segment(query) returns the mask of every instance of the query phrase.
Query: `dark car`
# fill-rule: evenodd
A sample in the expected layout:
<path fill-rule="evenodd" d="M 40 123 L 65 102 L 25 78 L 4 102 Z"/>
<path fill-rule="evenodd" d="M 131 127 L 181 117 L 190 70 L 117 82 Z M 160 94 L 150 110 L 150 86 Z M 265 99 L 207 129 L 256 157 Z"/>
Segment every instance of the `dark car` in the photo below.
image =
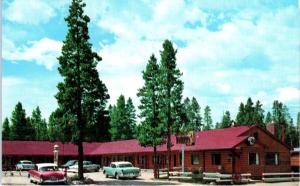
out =
<path fill-rule="evenodd" d="M 63 163 L 62 167 L 67 168 L 68 168 L 73 165 L 77 163 L 77 160 L 71 160 L 67 161 L 64 165 Z"/>

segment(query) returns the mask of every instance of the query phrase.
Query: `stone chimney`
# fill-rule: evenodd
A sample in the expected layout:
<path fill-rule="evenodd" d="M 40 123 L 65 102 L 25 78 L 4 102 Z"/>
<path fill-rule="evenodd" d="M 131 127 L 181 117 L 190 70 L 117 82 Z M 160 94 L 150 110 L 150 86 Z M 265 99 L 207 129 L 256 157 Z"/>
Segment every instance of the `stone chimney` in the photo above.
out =
<path fill-rule="evenodd" d="M 277 124 L 273 121 L 272 122 L 267 124 L 266 127 L 269 132 L 275 136 L 275 137 L 283 142 L 284 142 L 285 131 L 284 130 L 284 126 Z"/>
<path fill-rule="evenodd" d="M 277 137 L 278 135 L 278 128 L 274 122 L 275 121 L 271 121 L 271 123 L 268 123 L 266 126 L 267 130 L 272 134 Z"/>

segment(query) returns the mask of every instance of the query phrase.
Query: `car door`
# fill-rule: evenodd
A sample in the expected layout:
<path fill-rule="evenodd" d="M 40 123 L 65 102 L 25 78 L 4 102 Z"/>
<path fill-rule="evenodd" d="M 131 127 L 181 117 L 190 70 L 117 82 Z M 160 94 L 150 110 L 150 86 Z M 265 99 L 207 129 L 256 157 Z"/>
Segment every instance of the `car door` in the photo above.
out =
<path fill-rule="evenodd" d="M 115 164 L 111 164 L 110 169 L 110 174 L 111 176 L 115 176 L 116 166 Z"/>

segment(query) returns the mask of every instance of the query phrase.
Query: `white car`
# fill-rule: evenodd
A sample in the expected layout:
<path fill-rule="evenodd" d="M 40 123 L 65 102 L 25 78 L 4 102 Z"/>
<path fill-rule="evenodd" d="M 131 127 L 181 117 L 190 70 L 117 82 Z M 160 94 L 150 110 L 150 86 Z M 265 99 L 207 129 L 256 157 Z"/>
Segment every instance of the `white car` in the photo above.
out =
<path fill-rule="evenodd" d="M 27 160 L 23 160 L 19 161 L 16 165 L 16 170 L 29 170 L 34 169 L 35 163 L 34 165 L 31 161 Z"/>
<path fill-rule="evenodd" d="M 83 168 L 84 172 L 93 172 L 91 171 L 98 172 L 100 169 L 100 165 L 96 164 L 94 164 L 90 161 L 83 161 Z M 71 170 L 77 171 L 78 169 L 78 162 L 77 162 L 73 165 L 68 167 L 70 168 L 68 169 L 73 169 Z"/>

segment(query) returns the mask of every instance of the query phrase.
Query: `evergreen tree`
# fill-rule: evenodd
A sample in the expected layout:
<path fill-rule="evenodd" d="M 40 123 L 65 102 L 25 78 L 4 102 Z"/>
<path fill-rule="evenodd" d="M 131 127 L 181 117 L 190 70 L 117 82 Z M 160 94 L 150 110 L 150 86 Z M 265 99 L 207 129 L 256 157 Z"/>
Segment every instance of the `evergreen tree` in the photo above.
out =
<path fill-rule="evenodd" d="M 245 107 L 243 103 L 241 103 L 239 107 L 239 110 L 236 117 L 236 121 L 237 125 L 244 125 L 246 123 L 245 120 Z"/>
<path fill-rule="evenodd" d="M 215 127 L 215 129 L 220 129 L 221 127 L 221 123 L 220 122 L 216 122 Z"/>
<path fill-rule="evenodd" d="M 264 116 L 264 110 L 262 109 L 262 105 L 259 100 L 258 100 L 255 105 L 254 109 L 253 118 L 253 123 L 256 125 L 260 126 L 264 128 L 266 127 L 264 121 L 263 122 Z"/>
<path fill-rule="evenodd" d="M 2 140 L 10 140 L 10 127 L 8 118 L 5 118 L 3 123 L 2 132 Z"/>
<path fill-rule="evenodd" d="M 300 130 L 300 112 L 298 112 L 297 117 L 297 125 L 296 123 L 297 127 L 297 131 L 299 132 Z"/>
<path fill-rule="evenodd" d="M 285 143 L 292 147 L 296 147 L 299 146 L 299 133 L 297 130 L 297 126 L 296 128 L 293 124 L 293 121 L 290 115 L 287 106 L 277 100 L 276 99 L 273 103 L 272 112 L 272 119 L 277 126 L 278 128 L 278 136 L 276 136 L 280 141 L 283 135 L 284 141 Z"/>
<path fill-rule="evenodd" d="M 277 138 L 281 140 L 282 133 L 283 131 L 281 130 L 285 130 L 287 127 L 287 123 L 284 115 L 283 104 L 277 100 L 276 99 L 273 103 L 272 110 L 272 119 L 277 126 L 278 128 L 278 136 L 276 136 Z"/>
<path fill-rule="evenodd" d="M 220 127 L 218 128 L 227 128 L 231 126 L 232 120 L 231 122 L 230 112 L 228 111 L 226 111 L 222 118 L 222 120 L 220 124 Z"/>
<path fill-rule="evenodd" d="M 195 131 L 200 131 L 201 129 L 202 123 L 202 119 L 200 111 L 201 109 L 200 105 L 198 103 L 196 98 L 194 96 L 192 99 L 191 106 L 191 110 L 193 114 L 192 116 L 193 116 L 191 120 L 192 122 L 192 129 L 193 131 L 197 130 Z"/>
<path fill-rule="evenodd" d="M 30 119 L 31 120 L 31 124 L 35 129 L 35 140 L 39 140 L 37 141 L 44 140 L 48 140 L 47 125 L 47 124 L 45 120 L 46 119 L 42 119 L 41 112 L 38 106 L 33 110 L 32 115 Z"/>
<path fill-rule="evenodd" d="M 165 40 L 163 44 L 163 49 L 161 52 L 161 61 L 159 70 L 160 72 L 160 76 L 159 80 L 161 87 L 160 93 L 161 111 L 161 117 L 163 118 L 163 122 L 165 126 L 166 131 L 167 143 L 167 151 L 166 160 L 168 172 L 167 170 L 167 175 L 169 178 L 170 163 L 171 141 L 171 135 L 172 131 L 174 132 L 178 132 L 181 126 L 181 118 L 183 110 L 181 101 L 182 99 L 183 83 L 180 79 L 181 75 L 182 75 L 180 71 L 176 66 L 176 56 L 177 50 L 174 49 L 172 44 L 170 40 Z"/>
<path fill-rule="evenodd" d="M 182 115 L 181 120 L 183 123 L 183 125 L 180 130 L 183 131 L 194 131 L 201 130 L 202 122 L 202 118 L 200 113 L 200 109 L 201 109 L 195 97 L 192 98 L 192 102 L 188 97 L 184 100 L 183 105 L 183 111 Z"/>
<path fill-rule="evenodd" d="M 242 103 L 240 104 L 238 114 L 237 112 L 236 121 L 237 125 L 258 125 L 265 128 L 265 125 L 263 120 L 264 118 L 264 110 L 262 109 L 262 105 L 259 100 L 254 104 L 251 98 L 250 97 L 247 99 L 247 103 L 245 105 Z"/>
<path fill-rule="evenodd" d="M 193 128 L 192 124 L 192 120 L 194 113 L 192 111 L 191 106 L 191 102 L 189 98 L 187 97 L 186 97 L 183 102 L 183 109 L 182 109 L 183 111 L 181 119 L 182 117 L 182 125 L 180 130 L 183 131 L 189 131 L 194 130 L 191 128 Z"/>
<path fill-rule="evenodd" d="M 71 122 L 71 118 L 67 118 L 70 116 L 65 114 L 64 114 L 62 110 L 59 108 L 58 108 L 53 112 L 52 112 L 49 118 L 48 131 L 49 140 L 51 141 L 55 141 L 70 142 L 72 139 L 72 127 L 73 129 L 75 124 Z"/>
<path fill-rule="evenodd" d="M 244 119 L 244 123 L 241 124 L 243 125 L 251 125 L 255 124 L 253 119 L 254 109 L 253 103 L 251 98 L 249 97 L 247 100 L 247 102 L 244 109 L 244 115 L 245 113 Z"/>
<path fill-rule="evenodd" d="M 207 105 L 204 110 L 204 119 L 203 117 L 204 122 L 204 126 L 203 130 L 211 130 L 213 128 L 212 123 L 213 123 L 211 115 L 211 110 L 209 106 Z"/>
<path fill-rule="evenodd" d="M 159 116 L 160 111 L 159 98 L 159 93 L 160 89 L 159 82 L 159 67 L 157 63 L 157 59 L 155 57 L 153 53 L 150 58 L 146 67 L 145 71 L 143 71 L 144 86 L 138 90 L 138 94 L 137 95 L 140 99 L 141 104 L 139 105 L 140 113 L 141 124 L 137 128 L 137 132 L 136 134 L 140 144 L 146 147 L 148 146 L 153 147 L 154 155 L 154 166 L 153 168 L 154 178 L 158 178 L 157 159 L 157 146 L 162 144 L 164 142 L 164 138 L 162 133 L 163 129 L 161 118 Z"/>
<path fill-rule="evenodd" d="M 272 120 L 276 123 L 284 125 L 286 125 L 286 120 L 284 114 L 283 108 L 283 104 L 277 100 L 276 99 L 273 103 L 272 112 Z"/>
<path fill-rule="evenodd" d="M 110 119 L 111 117 L 110 124 L 110 130 L 109 130 L 111 137 L 112 140 L 124 140 L 131 139 L 134 137 L 135 117 L 135 110 L 131 100 L 132 99 L 128 99 L 129 103 L 126 104 L 124 95 L 120 95 L 117 101 L 117 104 L 111 107 L 110 112 Z"/>
<path fill-rule="evenodd" d="M 19 102 L 18 102 L 15 107 L 14 111 L 12 112 L 11 121 L 11 140 L 34 140 L 34 130 L 31 124 L 29 119 L 26 118 L 26 114 L 24 109 L 23 108 L 21 103 Z"/>
<path fill-rule="evenodd" d="M 92 46 L 89 41 L 88 24 L 90 20 L 88 16 L 84 14 L 83 8 L 85 7 L 85 3 L 82 3 L 82 0 L 72 0 L 69 10 L 69 14 L 65 19 L 68 25 L 68 33 L 63 43 L 61 55 L 58 59 L 59 61 L 59 72 L 64 79 L 57 86 L 59 91 L 55 96 L 58 102 L 59 107 L 65 116 L 63 117 L 70 119 L 66 122 L 71 127 L 72 135 L 72 142 L 78 146 L 78 171 L 79 179 L 83 181 L 83 147 L 82 142 L 86 139 L 85 132 L 87 127 L 97 126 L 99 116 L 105 109 L 108 97 L 107 88 L 99 78 L 99 75 L 96 68 L 97 64 L 101 59 L 97 54 L 98 53 L 92 51 Z"/>
<path fill-rule="evenodd" d="M 272 116 L 270 112 L 268 112 L 265 119 L 265 124 L 271 123 L 272 121 Z"/>
<path fill-rule="evenodd" d="M 129 138 L 133 138 L 135 137 L 136 123 L 136 115 L 135 113 L 136 111 L 131 98 L 130 97 L 127 99 L 126 106 L 126 110 L 127 122 L 130 128 L 130 132 L 129 130 L 131 137 Z"/>

